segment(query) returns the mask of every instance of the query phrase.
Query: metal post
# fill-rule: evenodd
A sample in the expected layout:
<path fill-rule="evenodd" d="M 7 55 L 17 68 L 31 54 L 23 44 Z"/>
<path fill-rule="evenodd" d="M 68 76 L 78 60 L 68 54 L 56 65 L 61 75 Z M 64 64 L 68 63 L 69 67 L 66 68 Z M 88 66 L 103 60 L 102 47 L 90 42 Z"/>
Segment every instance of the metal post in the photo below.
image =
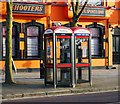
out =
<path fill-rule="evenodd" d="M 89 54 L 88 55 L 90 67 L 89 65 L 89 82 L 92 87 L 92 83 L 91 72 L 92 68 L 91 67 L 91 34 L 90 34 L 88 42 L 89 42 L 88 47 L 88 49 L 89 53 L 88 51 Z"/>
<path fill-rule="evenodd" d="M 72 74 L 72 86 L 74 89 L 75 85 L 75 70 L 74 63 L 75 65 L 74 60 L 75 62 L 74 58 L 75 60 L 74 55 L 74 35 L 72 33 L 71 40 L 71 59 L 72 63 L 71 61 L 72 65 L 72 70 L 71 68 L 72 72 L 71 70 Z"/>
<path fill-rule="evenodd" d="M 107 40 L 108 44 L 108 66 L 107 64 L 106 69 L 109 69 L 109 20 L 107 18 L 107 36 L 108 42 Z"/>
<path fill-rule="evenodd" d="M 54 32 L 53 34 L 53 85 L 56 90 L 56 37 Z"/>
<path fill-rule="evenodd" d="M 46 53 L 46 47 L 47 45 L 46 45 L 46 38 L 44 42 L 44 50 L 45 50 L 45 64 L 46 64 L 46 60 L 47 58 L 46 58 L 47 53 Z M 46 74 L 46 70 L 47 70 L 45 66 L 44 79 L 45 80 L 45 86 L 46 86 L 46 81 L 47 81 L 47 78 L 46 77 L 48 77 L 46 76 L 47 74 Z M 45 38 L 45 37 L 44 37 Z"/>
<path fill-rule="evenodd" d="M 2 23 L 0 23 L 0 31 L 1 29 L 0 36 L 0 43 L 1 41 L 0 46 L 0 60 L 2 60 L 2 43 L 3 45 L 2 41 L 3 43 L 2 38 Z M 1 61 L 0 63 L 2 64 Z M 1 5 L 0 4 L 0 6 L 1 6 Z"/>
<path fill-rule="evenodd" d="M 75 81 L 75 85 L 77 83 L 76 76 L 76 40 L 75 36 L 73 36 L 74 38 L 74 75 L 75 75 L 74 77 Z"/>

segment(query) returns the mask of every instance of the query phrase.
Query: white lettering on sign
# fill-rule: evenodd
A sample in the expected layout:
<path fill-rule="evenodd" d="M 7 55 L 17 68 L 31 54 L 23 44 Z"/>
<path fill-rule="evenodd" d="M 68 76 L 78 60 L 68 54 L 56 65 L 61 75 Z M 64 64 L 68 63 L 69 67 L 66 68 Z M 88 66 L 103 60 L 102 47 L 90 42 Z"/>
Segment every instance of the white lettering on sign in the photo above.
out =
<path fill-rule="evenodd" d="M 85 33 L 90 34 L 90 31 L 84 29 L 80 29 L 78 30 L 77 30 L 73 33 Z"/>
<path fill-rule="evenodd" d="M 72 31 L 68 29 L 59 29 L 54 32 L 56 33 L 72 33 Z"/>

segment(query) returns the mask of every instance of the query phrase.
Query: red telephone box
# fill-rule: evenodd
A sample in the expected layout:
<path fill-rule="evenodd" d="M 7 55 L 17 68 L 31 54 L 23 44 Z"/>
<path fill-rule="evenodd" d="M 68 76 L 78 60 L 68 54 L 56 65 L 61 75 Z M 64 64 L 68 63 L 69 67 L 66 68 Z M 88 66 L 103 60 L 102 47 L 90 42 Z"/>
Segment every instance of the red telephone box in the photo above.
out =
<path fill-rule="evenodd" d="M 91 42 L 90 44 L 91 40 L 91 34 L 90 30 L 86 29 L 87 28 L 77 27 L 72 27 L 71 30 L 73 31 L 74 37 L 74 65 L 75 77 L 75 81 L 76 83 L 80 83 L 89 82 L 91 84 L 92 84 L 91 79 Z"/>
<path fill-rule="evenodd" d="M 44 40 L 45 58 L 45 85 L 50 84 L 52 84 L 54 87 L 55 88 L 58 86 L 68 86 L 75 87 L 75 83 L 88 82 L 91 84 L 91 51 L 90 47 L 91 47 L 90 43 L 91 39 L 91 32 L 87 29 L 78 27 L 66 28 L 68 27 L 56 26 L 58 27 L 54 27 L 48 28 L 44 33 L 45 42 Z M 87 73 L 85 76 L 85 71 L 87 71 Z M 88 78 L 84 79 L 86 78 L 82 78 L 86 76 Z"/>
<path fill-rule="evenodd" d="M 75 84 L 74 79 L 74 71 L 73 60 L 73 56 L 74 56 L 72 47 L 74 43 L 73 42 L 72 35 L 72 30 L 70 28 L 59 26 L 55 26 L 57 27 L 52 27 L 47 29 L 44 33 L 45 43 L 44 45 L 45 49 L 45 85 L 50 84 L 52 84 L 54 87 L 55 88 L 58 86 L 69 86 L 74 87 Z"/>

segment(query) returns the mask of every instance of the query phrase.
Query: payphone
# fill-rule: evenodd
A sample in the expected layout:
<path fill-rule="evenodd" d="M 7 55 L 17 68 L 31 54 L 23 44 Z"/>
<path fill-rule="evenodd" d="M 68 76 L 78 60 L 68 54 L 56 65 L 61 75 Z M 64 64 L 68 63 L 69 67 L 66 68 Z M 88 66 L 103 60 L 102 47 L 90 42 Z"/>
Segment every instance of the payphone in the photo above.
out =
<path fill-rule="evenodd" d="M 88 29 L 79 27 L 75 27 L 69 28 L 61 26 L 55 26 L 57 27 L 52 27 L 47 29 L 44 33 L 44 40 L 45 58 L 45 85 L 50 84 L 52 84 L 54 87 L 55 88 L 58 86 L 68 86 L 75 87 L 75 84 L 78 83 L 84 82 L 88 82 L 91 84 L 92 84 L 91 77 L 91 43 L 91 33 Z"/>
<path fill-rule="evenodd" d="M 71 30 L 73 31 L 74 37 L 74 65 L 75 77 L 75 81 L 76 83 L 89 82 L 91 86 L 92 83 L 91 78 L 91 42 L 90 44 L 91 40 L 91 34 L 90 30 L 86 29 L 87 28 L 77 27 L 72 27 Z"/>
<path fill-rule="evenodd" d="M 45 45 L 45 85 L 50 84 L 51 84 L 56 88 L 58 86 L 69 86 L 74 87 L 74 67 L 72 63 L 73 63 L 73 56 L 74 56 L 72 48 L 73 47 L 73 43 L 72 36 L 73 38 L 72 30 L 66 27 L 58 26 L 49 28 L 44 32 L 45 43 L 44 47 Z"/>

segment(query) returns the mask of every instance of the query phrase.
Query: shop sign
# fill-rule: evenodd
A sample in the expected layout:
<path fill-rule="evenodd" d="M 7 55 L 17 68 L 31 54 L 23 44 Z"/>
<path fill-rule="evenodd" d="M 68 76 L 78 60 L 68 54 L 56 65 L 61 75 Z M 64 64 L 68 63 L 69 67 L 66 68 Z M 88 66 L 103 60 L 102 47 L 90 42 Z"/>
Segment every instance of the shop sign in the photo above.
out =
<path fill-rule="evenodd" d="M 19 3 L 13 3 L 12 9 L 13 13 L 23 13 L 36 14 L 45 14 L 45 5 L 41 4 L 33 4 Z"/>
<path fill-rule="evenodd" d="M 77 33 L 86 34 L 84 33 L 89 34 L 90 34 L 90 31 L 89 31 L 85 29 L 80 29 L 78 30 L 77 30 L 73 33 Z"/>
<path fill-rule="evenodd" d="M 56 33 L 71 33 L 73 32 L 67 29 L 59 29 L 54 32 Z"/>
<path fill-rule="evenodd" d="M 105 8 L 95 7 L 86 7 L 83 12 L 82 15 L 83 16 L 92 16 L 101 17 L 105 17 Z M 83 7 L 79 7 L 79 10 L 83 9 L 81 8 Z M 71 10 L 72 10 L 72 9 L 71 8 Z"/>

